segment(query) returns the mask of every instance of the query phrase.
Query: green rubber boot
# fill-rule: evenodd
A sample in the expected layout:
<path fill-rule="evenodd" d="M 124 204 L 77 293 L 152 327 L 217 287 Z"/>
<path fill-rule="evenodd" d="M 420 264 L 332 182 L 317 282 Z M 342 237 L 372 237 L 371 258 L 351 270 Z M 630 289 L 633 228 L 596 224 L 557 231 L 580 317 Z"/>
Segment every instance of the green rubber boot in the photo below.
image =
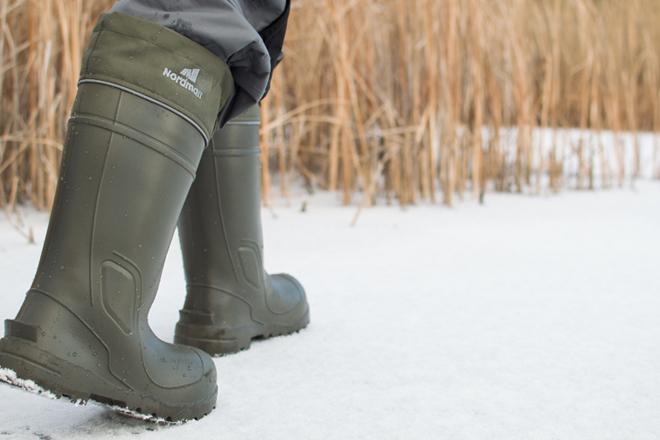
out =
<path fill-rule="evenodd" d="M 304 289 L 296 279 L 287 274 L 269 275 L 264 272 L 262 257 L 263 240 L 260 213 L 260 179 L 259 110 L 256 106 L 230 122 L 215 134 L 201 161 L 197 176 L 186 202 L 179 221 L 179 231 L 187 283 L 187 296 L 175 333 L 175 342 L 198 347 L 213 355 L 233 353 L 248 348 L 253 339 L 288 334 L 306 327 L 309 322 L 309 310 Z"/>
<path fill-rule="evenodd" d="M 81 402 L 91 400 L 158 419 L 177 421 L 202 417 L 214 408 L 217 396 L 216 373 L 212 359 L 201 350 L 166 343 L 155 337 L 146 320 L 156 293 L 164 261 L 184 202 L 220 109 L 233 93 L 233 82 L 227 66 L 204 48 L 177 33 L 142 20 L 116 13 L 104 16 L 97 25 L 83 62 L 79 88 L 68 129 L 55 201 L 36 277 L 16 318 L 5 322 L 5 336 L 0 342 L 0 377 L 12 384 Z"/>

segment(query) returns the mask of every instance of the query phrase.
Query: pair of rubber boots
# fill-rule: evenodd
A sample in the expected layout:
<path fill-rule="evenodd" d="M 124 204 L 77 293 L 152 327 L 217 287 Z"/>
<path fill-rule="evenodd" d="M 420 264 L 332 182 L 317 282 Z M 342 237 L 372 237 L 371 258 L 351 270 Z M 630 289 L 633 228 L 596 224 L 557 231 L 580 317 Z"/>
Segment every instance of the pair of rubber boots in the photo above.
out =
<path fill-rule="evenodd" d="M 217 396 L 216 371 L 211 355 L 230 353 L 249 347 L 251 339 L 290 333 L 307 326 L 309 315 L 304 289 L 289 275 L 268 275 L 263 271 L 259 191 L 258 108 L 253 108 L 214 133 L 215 122 L 233 93 L 234 83 L 227 65 L 201 46 L 169 29 L 115 12 L 100 18 L 83 61 L 78 93 L 69 123 L 54 206 L 35 280 L 15 320 L 5 321 L 5 336 L 0 342 L 0 376 L 14 385 L 46 391 L 78 401 L 91 400 L 154 418 L 175 421 L 199 418 L 213 410 Z M 159 284 L 162 268 L 178 222 L 188 289 L 175 336 L 176 345 L 161 341 L 150 329 L 147 318 Z"/>

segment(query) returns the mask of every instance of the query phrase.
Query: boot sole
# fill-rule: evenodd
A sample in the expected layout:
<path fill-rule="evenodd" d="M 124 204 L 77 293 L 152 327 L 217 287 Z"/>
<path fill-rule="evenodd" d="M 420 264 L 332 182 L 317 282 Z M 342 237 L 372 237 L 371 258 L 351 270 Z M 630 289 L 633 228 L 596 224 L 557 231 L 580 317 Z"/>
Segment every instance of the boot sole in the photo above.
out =
<path fill-rule="evenodd" d="M 290 326 L 273 325 L 261 326 L 248 326 L 231 329 L 208 325 L 201 325 L 177 324 L 174 342 L 178 344 L 192 346 L 203 350 L 212 356 L 217 357 L 233 354 L 249 349 L 253 341 L 294 334 L 308 327 L 310 320 L 309 310 L 299 322 Z M 215 334 L 223 334 L 222 338 L 208 337 Z"/>
<path fill-rule="evenodd" d="M 170 404 L 154 401 L 136 391 L 120 391 L 111 387 L 103 378 L 92 372 L 68 361 L 52 355 L 38 348 L 30 341 L 10 336 L 0 340 L 0 381 L 23 390 L 52 399 L 63 399 L 80 406 L 91 402 L 105 407 L 124 415 L 155 423 L 178 424 L 191 420 L 198 420 L 213 411 L 217 396 L 217 388 L 210 398 L 200 401 L 183 405 Z"/>

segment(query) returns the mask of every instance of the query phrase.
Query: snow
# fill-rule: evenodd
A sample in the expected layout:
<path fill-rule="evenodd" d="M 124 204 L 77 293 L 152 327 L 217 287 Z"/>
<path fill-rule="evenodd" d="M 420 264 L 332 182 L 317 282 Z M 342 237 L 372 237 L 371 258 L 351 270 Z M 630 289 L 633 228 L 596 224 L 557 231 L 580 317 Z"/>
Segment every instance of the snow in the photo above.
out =
<path fill-rule="evenodd" d="M 18 377 L 15 371 L 5 368 L 0 368 L 0 381 L 6 383 L 10 383 L 15 386 L 19 387 L 28 392 L 40 395 L 44 397 L 52 399 L 56 399 L 58 397 L 50 391 L 44 389 L 33 381 L 24 379 Z"/>
<path fill-rule="evenodd" d="M 557 196 L 537 197 L 489 194 L 483 207 L 469 200 L 452 209 L 427 204 L 406 210 L 381 206 L 363 211 L 355 228 L 350 226 L 356 207 L 339 207 L 335 194 L 293 195 L 289 201 L 277 200 L 272 210 L 263 210 L 268 269 L 296 273 L 309 291 L 313 323 L 300 334 L 254 343 L 249 351 L 217 359 L 220 385 L 218 408 L 203 420 L 176 426 L 148 424 L 93 405 L 77 407 L 60 400 L 50 400 L 0 385 L 0 438 L 79 439 L 85 438 L 198 439 L 504 439 L 644 440 L 660 438 L 660 276 L 660 182 L 639 181 L 637 187 L 598 192 L 567 192 Z M 38 243 L 32 246 L 0 215 L 0 316 L 13 318 L 34 275 L 48 216 L 27 210 L 25 223 L 32 226 Z M 183 297 L 183 277 L 176 238 L 164 271 L 161 290 L 150 316 L 155 332 L 170 341 Z"/>

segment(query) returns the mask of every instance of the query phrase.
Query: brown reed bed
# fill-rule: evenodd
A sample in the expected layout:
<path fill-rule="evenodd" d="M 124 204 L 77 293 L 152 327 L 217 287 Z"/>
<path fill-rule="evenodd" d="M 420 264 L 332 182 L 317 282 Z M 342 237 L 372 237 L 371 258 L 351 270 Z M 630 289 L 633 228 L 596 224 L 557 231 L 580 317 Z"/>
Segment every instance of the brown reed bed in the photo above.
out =
<path fill-rule="evenodd" d="M 341 192 L 343 203 L 359 202 L 364 207 L 380 198 L 408 206 L 422 200 L 451 204 L 468 194 L 482 199 L 488 190 L 539 193 L 567 188 L 590 189 L 624 185 L 638 177 L 648 161 L 660 178 L 660 155 L 657 137 L 652 155 L 641 150 L 640 132 L 660 132 L 660 11 L 655 0 L 299 0 L 295 2 L 286 49 L 287 58 L 275 75 L 272 91 L 263 106 L 263 132 L 264 194 L 267 201 L 273 186 L 286 196 L 293 179 L 301 176 L 307 186 Z M 75 94 L 81 51 L 96 17 L 111 4 L 111 0 L 1 0 L 0 9 L 0 207 L 27 201 L 44 210 L 50 206 L 55 190 L 65 125 Z M 564 128 L 578 128 L 567 141 Z"/>

